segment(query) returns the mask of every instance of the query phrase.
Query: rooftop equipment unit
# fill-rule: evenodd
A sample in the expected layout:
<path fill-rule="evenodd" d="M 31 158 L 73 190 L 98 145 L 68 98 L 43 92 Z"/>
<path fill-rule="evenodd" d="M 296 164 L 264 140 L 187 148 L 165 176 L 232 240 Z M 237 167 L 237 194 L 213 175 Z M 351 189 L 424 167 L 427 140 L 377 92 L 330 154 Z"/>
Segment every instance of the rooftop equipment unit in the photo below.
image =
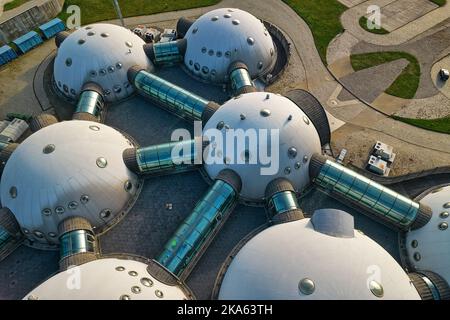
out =
<path fill-rule="evenodd" d="M 389 169 L 388 166 L 387 162 L 380 158 L 374 156 L 370 156 L 368 163 L 368 168 L 370 171 L 379 175 L 388 176 L 390 171 L 390 167 Z"/>
<path fill-rule="evenodd" d="M 396 155 L 393 151 L 393 147 L 382 142 L 378 141 L 377 141 L 374 147 L 373 152 L 373 156 L 378 157 L 387 162 L 392 163 L 395 159 Z"/>
<path fill-rule="evenodd" d="M 25 120 L 14 118 L 8 125 L 4 130 L 0 132 L 0 137 L 5 139 L 7 142 L 12 143 L 10 142 L 15 142 L 20 139 L 20 138 L 25 132 L 29 127 L 28 123 Z"/>

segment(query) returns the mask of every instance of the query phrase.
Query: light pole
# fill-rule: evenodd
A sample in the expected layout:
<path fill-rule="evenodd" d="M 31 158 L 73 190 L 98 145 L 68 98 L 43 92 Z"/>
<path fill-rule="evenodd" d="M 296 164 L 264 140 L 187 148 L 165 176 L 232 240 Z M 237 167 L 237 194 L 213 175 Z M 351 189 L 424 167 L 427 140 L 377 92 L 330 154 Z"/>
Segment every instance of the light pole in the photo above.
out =
<path fill-rule="evenodd" d="M 118 16 L 121 22 L 121 24 L 124 28 L 125 26 L 122 14 L 119 3 L 118 4 L 118 0 L 113 0 L 114 6 Z"/>

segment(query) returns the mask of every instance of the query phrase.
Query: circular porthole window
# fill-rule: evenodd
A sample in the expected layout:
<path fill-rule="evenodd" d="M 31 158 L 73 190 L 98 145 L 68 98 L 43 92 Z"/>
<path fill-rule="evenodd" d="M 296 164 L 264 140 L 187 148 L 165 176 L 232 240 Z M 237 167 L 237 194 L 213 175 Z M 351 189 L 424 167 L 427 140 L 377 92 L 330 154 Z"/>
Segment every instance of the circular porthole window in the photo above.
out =
<path fill-rule="evenodd" d="M 123 90 L 122 89 L 119 85 L 115 85 L 113 88 L 113 90 L 115 93 L 119 93 Z"/>
<path fill-rule="evenodd" d="M 65 211 L 64 207 L 60 206 L 59 206 L 55 208 L 55 212 L 58 214 L 63 214 Z"/>
<path fill-rule="evenodd" d="M 102 219 L 106 219 L 110 217 L 112 213 L 110 209 L 105 209 L 100 212 L 100 216 Z"/>
<path fill-rule="evenodd" d="M 72 59 L 71 58 L 67 58 L 65 62 L 66 66 L 69 67 L 72 65 Z"/>
<path fill-rule="evenodd" d="M 15 199 L 17 196 L 17 188 L 14 186 L 10 188 L 9 193 L 12 199 Z"/>
<path fill-rule="evenodd" d="M 86 204 L 89 200 L 89 196 L 87 195 L 83 195 L 80 197 L 80 201 L 82 204 Z"/>

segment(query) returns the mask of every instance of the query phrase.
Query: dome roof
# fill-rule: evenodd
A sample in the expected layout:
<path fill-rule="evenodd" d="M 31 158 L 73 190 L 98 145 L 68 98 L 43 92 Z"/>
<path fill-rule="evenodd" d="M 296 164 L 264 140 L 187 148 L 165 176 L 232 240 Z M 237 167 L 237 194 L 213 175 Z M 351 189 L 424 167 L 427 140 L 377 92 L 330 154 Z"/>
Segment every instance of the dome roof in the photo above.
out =
<path fill-rule="evenodd" d="M 46 281 L 25 296 L 24 299 L 37 300 L 129 300 L 178 300 L 189 299 L 181 287 L 167 285 L 157 280 L 148 273 L 146 264 L 138 261 L 112 258 L 107 258 L 93 261 L 57 274 Z M 67 284 L 74 285 L 71 287 Z"/>
<path fill-rule="evenodd" d="M 242 185 L 241 197 L 253 201 L 258 201 L 264 198 L 265 189 L 269 182 L 276 178 L 283 177 L 289 179 L 297 190 L 302 190 L 309 182 L 309 160 L 313 153 L 321 153 L 321 146 L 318 134 L 314 126 L 302 110 L 294 103 L 288 99 L 276 94 L 257 92 L 242 95 L 227 102 L 215 112 L 204 128 L 204 136 L 209 138 L 211 144 L 209 148 L 210 152 L 205 159 L 205 169 L 213 180 L 221 170 L 228 168 L 238 173 L 242 180 Z M 232 142 L 232 138 L 227 139 L 230 129 L 241 129 L 250 133 L 254 131 L 257 143 L 253 144 L 245 143 L 236 143 L 233 149 L 226 149 L 226 143 Z M 279 144 L 279 151 L 272 156 L 272 170 L 262 169 L 271 167 L 261 156 L 266 154 L 272 148 L 271 137 Z M 214 133 L 218 130 L 208 131 L 217 128 L 221 129 L 224 145 L 215 143 Z M 264 135 L 264 130 L 260 129 L 267 129 L 271 138 L 258 138 L 259 134 Z M 276 139 L 275 132 L 269 131 L 272 129 L 279 129 L 279 139 Z M 208 163 L 215 157 L 222 163 Z M 235 154 L 234 158 L 227 154 L 230 150 Z M 227 165 L 223 161 L 227 159 Z"/>
<path fill-rule="evenodd" d="M 54 78 L 57 86 L 62 93 L 72 98 L 77 98 L 84 83 L 92 81 L 98 83 L 103 89 L 106 100 L 112 102 L 129 96 L 134 90 L 127 78 L 127 71 L 131 66 L 139 65 L 146 69 L 152 68 L 151 63 L 146 56 L 143 50 L 144 41 L 129 30 L 119 26 L 108 24 L 93 24 L 76 30 L 65 39 L 58 50 L 54 65 Z"/>
<path fill-rule="evenodd" d="M 185 36 L 187 40 L 187 50 L 185 56 L 185 64 L 189 71 L 202 78 L 213 82 L 222 83 L 227 82 L 228 70 L 230 64 L 236 61 L 240 61 L 246 64 L 252 77 L 255 78 L 268 73 L 272 70 L 277 58 L 276 50 L 271 36 L 261 21 L 249 13 L 238 9 L 221 8 L 206 13 L 194 22 Z"/>
<path fill-rule="evenodd" d="M 12 211 L 25 234 L 34 241 L 53 244 L 58 242 L 58 224 L 67 217 L 76 216 L 84 217 L 95 227 L 101 230 L 111 225 L 123 216 L 130 203 L 137 195 L 139 181 L 135 174 L 128 170 L 122 159 L 122 152 L 133 144 L 119 132 L 112 128 L 102 124 L 85 121 L 72 120 L 58 123 L 44 128 L 28 137 L 13 153 L 7 163 L 2 176 L 0 192 L 2 205 Z"/>
<path fill-rule="evenodd" d="M 419 295 L 407 275 L 397 262 L 379 245 L 363 234 L 356 232 L 351 237 L 348 228 L 339 228 L 341 222 L 349 219 L 335 219 L 337 215 L 349 215 L 333 209 L 324 219 L 304 219 L 270 227 L 254 237 L 235 255 L 225 275 L 220 289 L 219 298 L 226 300 L 242 299 L 263 300 L 292 300 L 331 299 L 335 300 L 358 299 L 419 299 Z M 336 226 L 338 231 L 335 235 L 331 235 L 331 226 Z M 322 210 L 321 214 L 327 213 L 328 209 Z"/>
<path fill-rule="evenodd" d="M 422 228 L 410 231 L 406 235 L 406 247 L 410 264 L 419 270 L 430 271 L 437 273 L 450 284 L 450 232 L 449 228 L 450 220 L 450 186 L 437 188 L 423 197 L 420 202 L 427 205 L 431 208 L 433 213 L 429 222 Z"/>

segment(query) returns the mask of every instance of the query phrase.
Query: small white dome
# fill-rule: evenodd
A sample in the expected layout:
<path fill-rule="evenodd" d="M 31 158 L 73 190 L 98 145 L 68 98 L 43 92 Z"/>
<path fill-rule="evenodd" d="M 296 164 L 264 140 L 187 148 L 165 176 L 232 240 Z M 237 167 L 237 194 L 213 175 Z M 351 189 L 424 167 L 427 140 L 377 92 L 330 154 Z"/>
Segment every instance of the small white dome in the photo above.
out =
<path fill-rule="evenodd" d="M 57 274 L 46 281 L 25 296 L 24 299 L 35 300 L 183 300 L 188 298 L 183 290 L 179 287 L 166 285 L 157 280 L 148 273 L 146 264 L 138 261 L 112 258 L 107 258 L 93 261 Z"/>
<path fill-rule="evenodd" d="M 134 90 L 127 77 L 127 72 L 130 67 L 137 65 L 147 69 L 151 68 L 151 64 L 143 50 L 144 41 L 126 28 L 110 24 L 93 24 L 77 30 L 68 36 L 59 47 L 54 66 L 54 77 L 56 85 L 63 94 L 76 99 L 85 83 L 93 81 L 103 88 L 106 101 L 113 102 L 128 97 Z"/>
<path fill-rule="evenodd" d="M 136 196 L 139 182 L 137 176 L 125 166 L 122 156 L 123 151 L 133 145 L 128 139 L 115 129 L 99 123 L 72 120 L 58 123 L 44 128 L 33 134 L 20 144 L 8 160 L 1 179 L 1 201 L 3 206 L 9 208 L 15 216 L 25 235 L 39 243 L 58 243 L 58 226 L 61 221 L 72 216 L 84 217 L 96 228 L 104 229 L 119 220 L 128 208 L 130 203 Z"/>
<path fill-rule="evenodd" d="M 198 76 L 211 82 L 222 83 L 227 82 L 228 70 L 230 64 L 236 61 L 240 61 L 246 64 L 253 79 L 270 72 L 275 64 L 277 57 L 276 49 L 271 36 L 261 21 L 249 13 L 238 9 L 222 8 L 208 12 L 195 21 L 189 29 L 185 37 L 187 41 L 187 50 L 185 56 L 185 64 L 189 71 Z"/>
<path fill-rule="evenodd" d="M 242 184 L 241 197 L 252 201 L 259 201 L 263 199 L 266 186 L 276 178 L 283 177 L 289 179 L 297 190 L 301 190 L 309 184 L 309 160 L 313 154 L 321 152 L 321 143 L 317 132 L 313 124 L 301 109 L 289 99 L 276 94 L 257 92 L 242 95 L 227 102 L 218 109 L 207 123 L 204 129 L 204 134 L 211 142 L 210 150 L 214 150 L 214 154 L 208 155 L 205 159 L 205 169 L 213 180 L 221 170 L 228 168 L 233 170 L 241 176 Z M 244 143 L 235 143 L 233 151 L 235 159 L 231 165 L 227 153 L 226 143 L 233 140 L 227 138 L 228 129 L 241 129 L 248 132 L 256 130 L 257 140 L 257 145 L 253 147 Z M 268 170 L 266 173 L 260 170 L 270 167 L 261 157 L 261 152 L 265 154 L 272 146 L 270 138 L 258 138 L 259 134 L 264 134 L 264 129 L 268 129 L 271 138 L 276 136 L 269 130 L 274 129 L 279 129 L 279 153 L 273 155 L 272 168 L 277 171 Z M 214 144 L 215 140 L 209 129 L 221 129 L 224 146 Z M 222 163 L 207 164 L 212 159 L 211 155 L 216 156 L 224 155 L 220 159 Z M 224 160 L 228 160 L 226 165 Z"/>
<path fill-rule="evenodd" d="M 382 247 L 366 236 L 354 231 L 354 237 L 331 236 L 315 230 L 311 219 L 303 219 L 298 221 L 272 226 L 258 234 L 246 244 L 233 259 L 225 275 L 220 290 L 219 299 L 228 300 L 299 300 L 398 299 L 421 299 L 405 271 L 400 266 Z M 322 227 L 331 227 L 325 223 Z"/>
<path fill-rule="evenodd" d="M 410 231 L 406 235 L 406 247 L 410 263 L 418 270 L 429 271 L 436 273 L 450 283 L 450 231 L 449 227 L 450 221 L 450 186 L 438 188 L 425 196 L 420 202 L 429 206 L 432 210 L 433 214 L 430 220 L 426 225 L 419 229 Z"/>

